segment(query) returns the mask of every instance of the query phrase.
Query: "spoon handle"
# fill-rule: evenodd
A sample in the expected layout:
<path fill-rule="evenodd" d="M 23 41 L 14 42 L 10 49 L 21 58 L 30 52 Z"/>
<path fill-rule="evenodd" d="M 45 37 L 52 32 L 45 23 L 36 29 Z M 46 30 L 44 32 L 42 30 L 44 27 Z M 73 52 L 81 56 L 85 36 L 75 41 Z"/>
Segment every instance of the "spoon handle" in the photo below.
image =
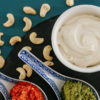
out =
<path fill-rule="evenodd" d="M 40 75 L 52 88 L 57 96 L 58 100 L 63 100 L 61 99 L 61 96 L 59 91 L 55 83 L 54 83 L 54 81 L 51 80 L 47 75 L 47 74 L 42 70 L 42 68 L 39 66 L 42 63 L 37 58 L 33 56 L 34 55 L 29 52 L 29 51 L 25 50 L 24 49 L 19 52 L 18 56 L 24 62 L 29 65 L 29 66 L 32 67 L 32 68 L 37 74 Z M 37 63 L 39 63 L 37 64 Z M 39 65 L 38 64 L 39 64 Z"/>
<path fill-rule="evenodd" d="M 49 67 L 44 64 L 43 63 L 43 62 L 39 60 L 36 56 L 27 50 L 25 49 L 24 49 L 20 51 L 18 55 L 21 60 L 24 60 L 25 64 L 26 63 L 28 62 L 33 64 L 34 65 L 38 66 L 38 67 L 42 69 L 40 70 L 43 70 L 50 75 L 52 75 L 54 77 L 59 79 L 63 81 L 66 81 L 67 78 L 69 80 L 70 79 L 74 80 L 75 79 L 61 74 L 55 71 Z M 25 59 L 26 59 L 27 60 L 25 60 Z M 48 76 L 48 75 L 47 74 L 47 76 Z"/>

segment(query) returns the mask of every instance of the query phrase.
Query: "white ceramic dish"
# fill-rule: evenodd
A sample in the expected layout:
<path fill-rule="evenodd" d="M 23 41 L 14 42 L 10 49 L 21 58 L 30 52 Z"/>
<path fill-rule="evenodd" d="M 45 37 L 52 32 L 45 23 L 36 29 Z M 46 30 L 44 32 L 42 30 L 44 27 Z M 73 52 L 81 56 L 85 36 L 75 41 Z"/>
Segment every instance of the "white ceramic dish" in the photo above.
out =
<path fill-rule="evenodd" d="M 75 71 L 86 73 L 90 73 L 100 71 L 100 65 L 95 66 L 87 68 L 83 68 L 75 65 L 66 60 L 62 55 L 59 49 L 57 42 L 57 38 L 58 32 L 60 28 L 64 22 L 66 20 L 77 15 L 82 14 L 92 14 L 100 17 L 100 7 L 95 6 L 91 5 L 78 5 L 80 6 L 76 6 L 71 8 L 67 10 L 59 17 L 54 25 L 52 32 L 52 37 L 51 38 L 53 50 L 54 50 L 55 54 L 61 63 L 62 63 L 67 67 Z"/>

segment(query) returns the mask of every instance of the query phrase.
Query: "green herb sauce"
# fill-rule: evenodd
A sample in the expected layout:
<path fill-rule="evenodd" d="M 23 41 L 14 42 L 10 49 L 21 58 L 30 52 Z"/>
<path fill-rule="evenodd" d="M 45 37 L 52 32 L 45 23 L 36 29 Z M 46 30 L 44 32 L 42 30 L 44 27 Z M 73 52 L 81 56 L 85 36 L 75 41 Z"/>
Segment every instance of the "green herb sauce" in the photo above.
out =
<path fill-rule="evenodd" d="M 66 81 L 62 89 L 62 94 L 63 100 L 96 100 L 96 98 L 93 93 L 92 91 L 88 86 L 84 85 L 80 82 L 76 82 Z"/>

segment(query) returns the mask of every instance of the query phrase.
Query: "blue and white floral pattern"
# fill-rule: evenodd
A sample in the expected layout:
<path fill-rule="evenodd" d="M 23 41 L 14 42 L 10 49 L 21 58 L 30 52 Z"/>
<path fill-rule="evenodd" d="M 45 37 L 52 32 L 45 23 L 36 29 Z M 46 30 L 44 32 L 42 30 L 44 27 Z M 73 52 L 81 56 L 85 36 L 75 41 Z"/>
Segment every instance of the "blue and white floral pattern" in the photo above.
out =
<path fill-rule="evenodd" d="M 5 87 L 1 81 L 0 83 L 0 90 L 5 99 L 6 100 L 11 100 L 10 95 Z"/>
<path fill-rule="evenodd" d="M 17 79 L 13 79 L 13 78 L 7 76 L 0 72 L 0 79 L 5 80 L 5 81 L 13 83 L 17 83 L 19 81 Z"/>
<path fill-rule="evenodd" d="M 53 81 L 49 78 L 48 77 L 44 72 L 43 70 L 44 70 L 50 74 L 54 77 L 59 79 L 62 80 L 66 81 L 67 80 L 75 81 L 79 81 L 83 84 L 87 85 L 89 88 L 90 86 L 90 88 L 94 93 L 95 97 L 96 95 L 97 100 L 100 100 L 99 94 L 97 92 L 93 86 L 92 86 L 88 83 L 82 80 L 74 78 L 68 77 L 58 73 L 58 72 L 55 71 L 45 65 L 35 56 L 30 52 L 27 50 L 24 49 L 20 51 L 18 55 L 20 59 L 24 61 L 24 62 L 32 67 L 34 71 L 35 71 L 43 78 L 48 82 L 54 91 L 57 96 L 59 100 L 61 100 L 61 98 L 59 90 L 58 91 L 57 87 Z"/>

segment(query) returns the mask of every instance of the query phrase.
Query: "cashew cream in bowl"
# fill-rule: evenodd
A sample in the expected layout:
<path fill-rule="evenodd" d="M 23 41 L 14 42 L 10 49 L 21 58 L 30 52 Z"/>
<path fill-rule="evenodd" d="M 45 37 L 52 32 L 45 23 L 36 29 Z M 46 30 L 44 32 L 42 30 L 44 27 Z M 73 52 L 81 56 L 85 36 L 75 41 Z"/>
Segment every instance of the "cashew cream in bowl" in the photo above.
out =
<path fill-rule="evenodd" d="M 66 59 L 72 63 L 81 67 L 90 67 L 95 65 L 100 64 L 100 17 L 97 17 L 93 15 L 83 14 L 85 15 L 78 15 L 73 17 L 67 21 L 65 21 L 65 22 L 60 29 L 58 35 L 58 44 L 61 52 L 65 58 Z"/>
<path fill-rule="evenodd" d="M 67 67 L 75 71 L 87 73 L 95 72 L 100 71 L 100 7 L 95 6 L 91 5 L 80 5 L 71 8 L 67 10 L 59 17 L 54 25 L 52 32 L 52 38 L 51 36 L 53 50 L 59 61 Z"/>

